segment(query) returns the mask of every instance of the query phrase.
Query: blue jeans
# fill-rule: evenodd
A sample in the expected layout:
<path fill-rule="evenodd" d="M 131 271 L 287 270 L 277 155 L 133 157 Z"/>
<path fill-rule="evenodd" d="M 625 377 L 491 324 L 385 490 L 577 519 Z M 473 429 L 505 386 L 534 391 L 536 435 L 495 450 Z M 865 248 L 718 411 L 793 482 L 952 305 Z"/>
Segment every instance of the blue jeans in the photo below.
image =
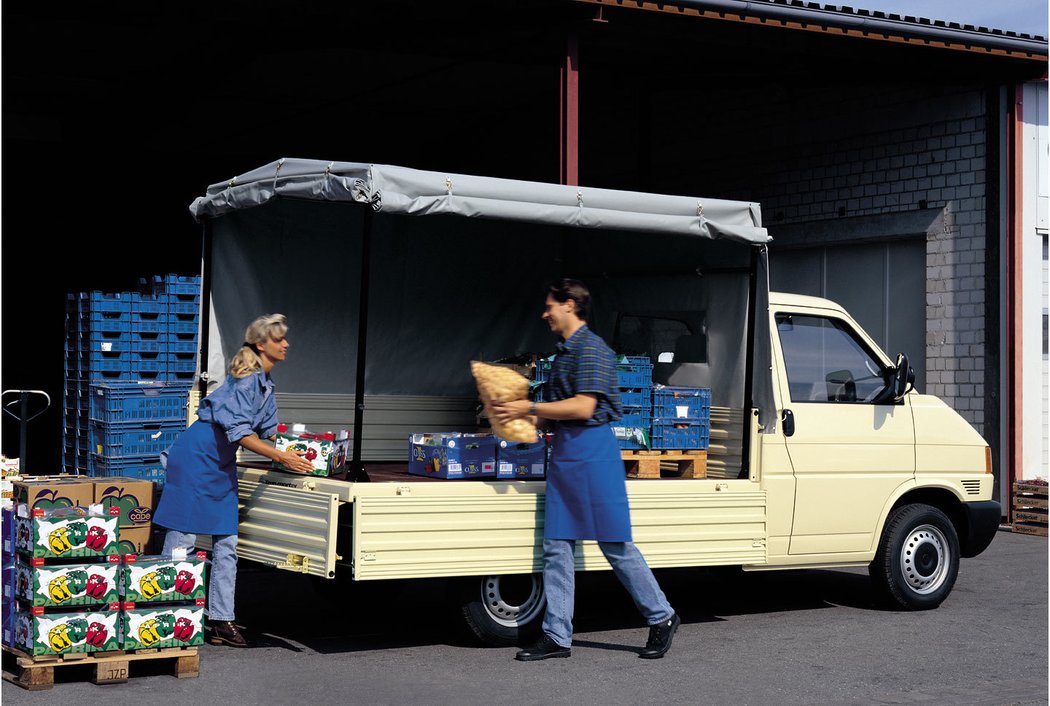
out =
<path fill-rule="evenodd" d="M 234 606 L 237 565 L 237 535 L 213 535 L 212 557 L 210 570 L 207 605 L 207 614 L 210 620 L 231 621 L 235 619 Z M 162 554 L 170 556 L 174 548 L 184 548 L 189 553 L 194 548 L 197 538 L 195 534 L 180 532 L 169 528 L 166 533 Z"/>
<path fill-rule="evenodd" d="M 547 605 L 542 627 L 544 632 L 556 643 L 563 647 L 571 646 L 574 603 L 574 579 L 575 575 L 574 552 L 576 540 L 545 539 L 543 545 L 544 566 L 543 573 Z M 627 590 L 649 625 L 654 625 L 669 619 L 674 613 L 640 551 L 632 542 L 597 542 L 617 577 Z"/>

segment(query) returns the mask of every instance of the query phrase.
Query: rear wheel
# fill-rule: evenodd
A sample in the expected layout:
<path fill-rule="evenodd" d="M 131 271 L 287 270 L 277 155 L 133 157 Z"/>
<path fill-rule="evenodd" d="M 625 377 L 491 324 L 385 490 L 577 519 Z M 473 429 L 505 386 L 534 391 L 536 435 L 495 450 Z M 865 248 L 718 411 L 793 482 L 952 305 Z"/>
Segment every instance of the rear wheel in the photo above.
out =
<path fill-rule="evenodd" d="M 464 579 L 461 584 L 460 603 L 463 616 L 468 627 L 475 636 L 484 643 L 495 646 L 507 646 L 521 644 L 538 635 L 546 604 L 541 574 L 512 574 Z"/>
<path fill-rule="evenodd" d="M 935 507 L 923 504 L 913 504 L 900 507 L 893 511 L 887 521 L 875 558 L 869 566 L 869 573 L 877 590 L 894 606 L 910 610 L 922 610 L 935 608 L 950 594 L 957 577 L 960 558 L 959 542 L 954 526 L 944 513 Z"/>

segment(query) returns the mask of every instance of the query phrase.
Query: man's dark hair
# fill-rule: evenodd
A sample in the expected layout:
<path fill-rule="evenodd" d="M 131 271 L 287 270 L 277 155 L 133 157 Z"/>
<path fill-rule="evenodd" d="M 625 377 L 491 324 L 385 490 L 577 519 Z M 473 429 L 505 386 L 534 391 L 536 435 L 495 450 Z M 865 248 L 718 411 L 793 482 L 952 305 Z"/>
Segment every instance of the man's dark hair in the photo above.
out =
<path fill-rule="evenodd" d="M 567 278 L 562 278 L 548 284 L 548 293 L 556 302 L 563 303 L 572 300 L 575 304 L 575 313 L 581 320 L 586 321 L 590 312 L 591 297 L 587 286 L 579 280 Z"/>

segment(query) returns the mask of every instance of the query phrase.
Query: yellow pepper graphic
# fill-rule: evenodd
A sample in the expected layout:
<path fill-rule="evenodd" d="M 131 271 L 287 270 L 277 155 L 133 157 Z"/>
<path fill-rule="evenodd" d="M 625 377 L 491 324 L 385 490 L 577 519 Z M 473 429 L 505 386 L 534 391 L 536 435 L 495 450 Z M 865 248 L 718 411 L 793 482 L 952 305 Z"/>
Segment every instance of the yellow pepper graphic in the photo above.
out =
<path fill-rule="evenodd" d="M 157 629 L 157 621 L 154 619 L 148 619 L 141 624 L 138 630 L 139 640 L 142 645 L 149 647 L 161 639 Z"/>
<path fill-rule="evenodd" d="M 156 572 L 148 572 L 143 575 L 139 581 L 140 592 L 143 597 L 147 599 L 151 599 L 162 592 L 162 590 L 158 582 Z"/>
<path fill-rule="evenodd" d="M 68 634 L 68 628 L 66 624 L 61 624 L 52 628 L 49 632 L 48 641 L 53 650 L 60 652 L 67 650 L 73 645 Z"/>
<path fill-rule="evenodd" d="M 60 604 L 70 599 L 72 596 L 69 586 L 69 582 L 67 576 L 57 576 L 49 582 L 49 596 L 54 602 Z"/>
<path fill-rule="evenodd" d="M 69 540 L 67 528 L 61 527 L 52 531 L 49 535 L 49 545 L 52 552 L 57 555 L 61 555 L 70 550 L 72 546 Z"/>

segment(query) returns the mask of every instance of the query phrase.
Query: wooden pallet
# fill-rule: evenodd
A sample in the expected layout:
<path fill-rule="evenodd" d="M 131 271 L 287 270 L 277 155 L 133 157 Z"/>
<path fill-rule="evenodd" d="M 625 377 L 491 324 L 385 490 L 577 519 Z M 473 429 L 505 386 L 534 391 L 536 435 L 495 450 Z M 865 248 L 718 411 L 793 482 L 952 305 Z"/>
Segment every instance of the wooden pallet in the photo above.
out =
<path fill-rule="evenodd" d="M 1048 513 L 1050 513 L 1050 501 L 1048 501 L 1048 486 L 1040 484 L 1021 482 L 1014 482 L 1013 487 L 1013 496 L 1011 505 L 1012 529 L 1016 533 L 1048 537 Z"/>
<path fill-rule="evenodd" d="M 199 656 L 197 647 L 180 647 L 129 652 L 119 651 L 57 655 L 31 656 L 19 650 L 5 645 L 3 649 L 3 680 L 31 691 L 50 689 L 54 686 L 54 672 L 56 668 L 78 667 L 80 671 L 88 673 L 91 682 L 95 684 L 114 684 L 127 682 L 131 663 L 146 661 L 160 661 L 172 670 L 175 678 L 196 678 L 199 674 Z"/>
<path fill-rule="evenodd" d="M 627 477 L 634 479 L 683 478 L 706 478 L 707 450 L 624 450 L 622 454 Z"/>

